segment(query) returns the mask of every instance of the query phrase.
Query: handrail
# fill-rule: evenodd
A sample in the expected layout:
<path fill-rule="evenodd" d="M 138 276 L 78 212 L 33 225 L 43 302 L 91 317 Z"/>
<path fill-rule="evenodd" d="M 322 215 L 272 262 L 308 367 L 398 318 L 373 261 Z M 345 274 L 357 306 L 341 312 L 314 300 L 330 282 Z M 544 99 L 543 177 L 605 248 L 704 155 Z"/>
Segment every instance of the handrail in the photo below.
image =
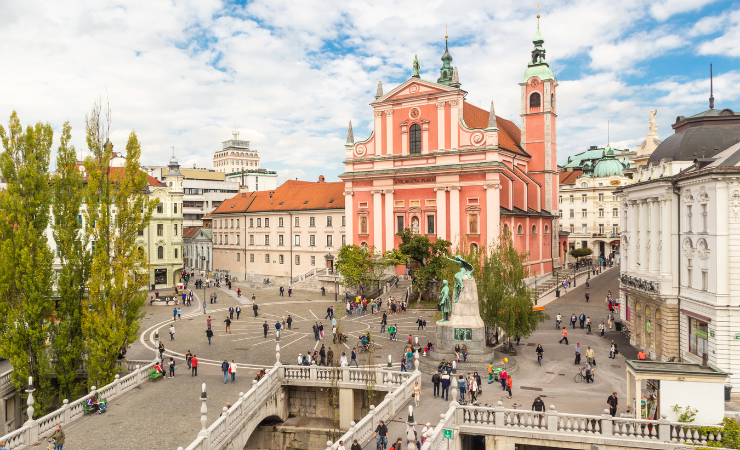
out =
<path fill-rule="evenodd" d="M 30 419 L 19 429 L 0 437 L 0 441 L 5 441 L 5 446 L 8 450 L 12 450 L 38 443 L 40 438 L 46 433 L 54 429 L 57 424 L 65 425 L 83 416 L 86 401 L 91 398 L 95 398 L 99 393 L 106 401 L 117 397 L 149 380 L 146 374 L 148 370 L 154 367 L 155 362 L 147 362 L 145 366 L 140 366 L 132 372 L 122 378 L 117 374 L 114 381 L 98 389 L 93 390 L 88 394 L 70 403 L 65 399 L 62 407 L 38 419 Z M 9 372 L 0 376 L 0 380 Z"/>

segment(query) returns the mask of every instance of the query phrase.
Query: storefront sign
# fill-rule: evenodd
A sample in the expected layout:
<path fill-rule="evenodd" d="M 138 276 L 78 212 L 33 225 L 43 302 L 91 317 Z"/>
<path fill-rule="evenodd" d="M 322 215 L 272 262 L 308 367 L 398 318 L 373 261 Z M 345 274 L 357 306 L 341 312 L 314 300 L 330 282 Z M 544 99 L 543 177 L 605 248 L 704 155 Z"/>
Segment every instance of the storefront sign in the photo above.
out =
<path fill-rule="evenodd" d="M 735 339 L 738 340 L 740 340 L 740 333 L 736 333 L 735 335 Z"/>
<path fill-rule="evenodd" d="M 660 283 L 656 281 L 651 281 L 639 279 L 639 278 L 626 275 L 622 275 L 620 279 L 622 285 L 630 287 L 651 293 L 658 293 L 660 290 Z"/>
<path fill-rule="evenodd" d="M 471 341 L 472 339 L 472 329 L 468 328 L 455 328 L 454 331 L 455 336 L 454 339 L 456 341 Z"/>
<path fill-rule="evenodd" d="M 620 181 L 618 180 L 611 180 L 610 183 L 612 185 L 619 185 L 620 183 Z"/>
<path fill-rule="evenodd" d="M 436 181 L 436 177 L 431 177 L 427 178 L 420 178 L 404 179 L 394 180 L 394 185 L 414 184 L 427 183 L 432 183 Z"/>
<path fill-rule="evenodd" d="M 707 332 L 695 328 L 693 329 L 692 330 L 692 334 L 698 337 L 703 339 L 707 339 L 709 337 L 708 336 Z M 736 337 L 737 339 L 737 334 Z"/>
<path fill-rule="evenodd" d="M 713 338 L 715 337 L 715 333 L 714 330 L 710 330 L 709 335 L 711 335 L 709 336 Z"/>

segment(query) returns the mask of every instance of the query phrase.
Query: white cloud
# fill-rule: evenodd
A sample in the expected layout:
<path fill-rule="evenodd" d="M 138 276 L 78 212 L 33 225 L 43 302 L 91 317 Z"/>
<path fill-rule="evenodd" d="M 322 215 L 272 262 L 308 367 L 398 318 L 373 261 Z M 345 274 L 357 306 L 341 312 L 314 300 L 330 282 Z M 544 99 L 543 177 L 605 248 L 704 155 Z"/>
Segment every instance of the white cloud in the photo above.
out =
<path fill-rule="evenodd" d="M 392 0 L 367 2 L 256 0 L 243 7 L 215 0 L 188 0 L 175 3 L 138 0 L 123 4 L 92 0 L 46 2 L 0 2 L 0 36 L 3 46 L 3 82 L 0 86 L 0 116 L 7 117 L 15 107 L 23 122 L 48 121 L 58 130 L 66 119 L 73 125 L 73 144 L 84 149 L 84 117 L 98 96 L 108 94 L 113 112 L 113 133 L 117 150 L 123 148 L 129 131 L 136 130 L 143 145 L 143 164 L 166 164 L 173 145 L 180 161 L 187 166 L 211 167 L 211 156 L 230 135 L 235 119 L 241 134 L 261 155 L 264 168 L 280 170 L 283 177 L 315 179 L 320 173 L 333 180 L 342 171 L 347 122 L 352 119 L 357 140 L 368 136 L 372 126 L 371 106 L 379 78 L 386 92 L 410 75 L 412 58 L 418 53 L 424 79 L 437 80 L 445 22 L 449 24 L 450 50 L 470 102 L 485 108 L 493 98 L 498 114 L 519 124 L 519 84 L 530 54 L 537 19 L 531 5 L 513 1 L 457 4 L 436 0 L 411 13 Z M 611 119 L 614 142 L 632 142 L 645 134 L 647 112 L 658 103 L 671 103 L 687 108 L 700 104 L 701 92 L 688 93 L 686 99 L 663 98 L 662 88 L 683 96 L 682 89 L 700 89 L 689 80 L 671 79 L 659 87 L 651 79 L 646 87 L 627 80 L 652 58 L 688 44 L 669 23 L 644 25 L 651 15 L 666 21 L 666 8 L 674 13 L 692 10 L 688 3 L 664 2 L 651 6 L 640 0 L 561 0 L 542 9 L 541 31 L 546 40 L 547 58 L 560 81 L 558 132 L 560 157 L 604 142 L 606 121 Z M 699 49 L 705 54 L 733 53 L 733 31 Z M 694 36 L 707 35 L 712 26 L 709 18 L 694 25 Z"/>
<path fill-rule="evenodd" d="M 728 15 L 724 15 L 722 19 L 718 18 L 716 22 L 724 24 L 725 29 L 720 28 L 723 33 L 721 36 L 701 44 L 699 48 L 699 53 L 705 55 L 716 55 L 740 57 L 740 46 L 737 44 L 740 39 L 740 10 L 736 10 Z M 709 24 L 703 28 L 709 29 Z"/>
<path fill-rule="evenodd" d="M 718 1 L 716 0 L 664 0 L 660 1 L 654 2 L 650 8 L 650 11 L 653 17 L 660 21 L 664 21 L 677 14 L 699 10 L 706 5 Z"/>

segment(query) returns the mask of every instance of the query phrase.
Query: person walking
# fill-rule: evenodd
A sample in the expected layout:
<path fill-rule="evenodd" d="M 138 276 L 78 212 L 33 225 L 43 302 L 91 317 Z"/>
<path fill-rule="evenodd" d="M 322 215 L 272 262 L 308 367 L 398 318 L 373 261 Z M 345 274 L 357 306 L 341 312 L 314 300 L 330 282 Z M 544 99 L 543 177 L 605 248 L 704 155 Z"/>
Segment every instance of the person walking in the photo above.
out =
<path fill-rule="evenodd" d="M 312 328 L 314 335 L 315 341 L 318 341 L 319 339 L 319 329 L 317 321 Z"/>
<path fill-rule="evenodd" d="M 345 352 L 342 352 L 342 355 L 340 359 L 340 367 L 344 367 L 348 366 L 348 364 L 346 354 Z"/>
<path fill-rule="evenodd" d="M 235 310 L 237 317 L 236 317 L 238 321 L 241 311 L 241 309 L 239 305 L 237 305 L 237 308 L 236 306 Z"/>
<path fill-rule="evenodd" d="M 560 340 L 559 339 L 559 344 L 565 341 L 565 344 L 568 345 L 568 339 L 567 334 L 568 336 L 567 328 L 564 327 L 562 330 L 562 336 Z"/>
<path fill-rule="evenodd" d="M 253 307 L 254 317 L 258 317 L 258 305 L 253 300 Z M 253 297 L 254 299 L 254 296 Z"/>
<path fill-rule="evenodd" d="M 269 327 L 266 321 L 265 321 L 263 325 L 264 337 L 265 338 L 267 338 L 267 335 Z"/>
<path fill-rule="evenodd" d="M 490 361 L 488 366 L 487 369 L 489 378 L 488 380 L 488 384 L 492 384 L 493 382 L 494 369 L 493 366 L 493 361 Z"/>
<path fill-rule="evenodd" d="M 173 321 L 176 321 L 177 319 L 177 308 L 176 306 L 173 310 Z"/>
<path fill-rule="evenodd" d="M 206 311 L 207 303 L 204 301 L 202 305 L 203 309 L 203 314 L 206 314 Z"/>
<path fill-rule="evenodd" d="M 234 383 L 237 370 L 237 366 L 233 358 L 229 367 L 229 372 L 231 376 L 231 382 Z"/>
<path fill-rule="evenodd" d="M 177 311 L 178 320 L 181 320 L 181 308 L 179 307 L 178 306 Z"/>
<path fill-rule="evenodd" d="M 231 319 L 227 317 L 224 321 L 226 324 L 226 331 L 224 332 L 231 334 L 230 326 L 231 324 Z"/>
<path fill-rule="evenodd" d="M 416 407 L 418 407 L 420 402 L 421 392 L 421 386 L 420 386 L 418 381 L 416 381 L 414 386 L 413 389 L 413 394 L 415 402 Z"/>
<path fill-rule="evenodd" d="M 159 354 L 160 355 L 159 357 L 163 362 L 163 354 L 165 350 L 165 348 L 163 342 L 160 340 L 158 348 Z"/>
<path fill-rule="evenodd" d="M 319 365 L 324 366 L 326 365 L 326 353 L 325 346 L 323 343 L 319 352 L 320 360 Z"/>
<path fill-rule="evenodd" d="M 401 363 L 401 367 L 400 371 L 403 372 L 408 372 L 407 369 L 407 362 L 405 354 L 402 356 Z"/>
<path fill-rule="evenodd" d="M 613 340 L 611 341 L 610 352 L 610 357 L 611 359 L 615 359 L 615 357 L 618 353 L 617 346 L 616 342 Z"/>
<path fill-rule="evenodd" d="M 279 294 L 280 296 L 284 296 L 284 287 L 282 286 L 280 286 L 279 290 Z"/>
<path fill-rule="evenodd" d="M 420 315 L 416 322 L 418 326 L 417 327 L 417 331 L 421 330 L 423 323 L 423 319 Z"/>
<path fill-rule="evenodd" d="M 289 286 L 288 289 L 288 294 L 290 298 L 292 294 L 292 286 Z"/>
<path fill-rule="evenodd" d="M 608 397 L 607 402 L 609 409 L 610 415 L 614 418 L 619 408 L 618 401 L 617 392 L 613 392 L 611 396 Z"/>
<path fill-rule="evenodd" d="M 325 317 L 325 319 L 330 319 L 331 313 L 331 307 L 328 307 L 327 309 L 327 313 Z"/>
<path fill-rule="evenodd" d="M 606 327 L 604 322 L 602 321 L 599 325 L 598 329 L 599 327 L 600 336 L 603 338 L 605 334 L 605 329 Z"/>
<path fill-rule="evenodd" d="M 595 353 L 593 349 L 589 346 L 587 347 L 586 353 L 587 363 L 591 365 L 591 366 L 595 366 Z"/>
<path fill-rule="evenodd" d="M 468 349 L 466 344 L 464 342 L 461 348 L 461 349 L 463 357 L 463 361 L 462 362 L 466 363 L 467 361 L 467 357 Z"/>
<path fill-rule="evenodd" d="M 435 371 L 435 373 L 432 377 L 431 381 L 432 381 L 434 387 L 433 390 L 433 398 L 435 398 L 439 396 L 440 390 L 441 378 L 439 374 L 439 371 Z"/>
<path fill-rule="evenodd" d="M 291 316 L 289 314 L 286 320 L 287 325 L 289 330 L 291 329 L 293 320 Z"/>
<path fill-rule="evenodd" d="M 320 339 L 323 339 L 324 331 L 324 327 L 322 323 L 320 321 L 318 327 L 319 331 L 319 335 Z"/>
<path fill-rule="evenodd" d="M 513 382 L 513 378 L 510 376 L 508 376 L 507 381 L 507 389 L 506 389 L 509 395 L 508 398 L 511 399 L 512 397 Z"/>
<path fill-rule="evenodd" d="M 449 373 L 448 375 L 447 371 L 443 371 L 443 373 L 441 377 L 441 388 L 442 386 L 441 394 L 441 398 L 442 398 L 446 401 L 448 401 L 449 395 L 449 388 L 451 383 L 451 379 Z"/>
<path fill-rule="evenodd" d="M 227 359 L 224 359 L 224 360 L 221 367 L 224 374 L 224 384 L 226 384 L 228 379 L 230 365 Z"/>
<path fill-rule="evenodd" d="M 607 319 L 609 328 L 611 331 L 614 321 L 613 314 L 610 312 Z"/>
<path fill-rule="evenodd" d="M 206 334 L 208 339 L 209 345 L 211 345 L 211 340 L 213 336 L 213 332 L 211 328 L 210 327 L 206 330 Z"/>
<path fill-rule="evenodd" d="M 573 313 L 571 317 L 571 325 L 574 330 L 577 319 L 576 315 Z"/>
<path fill-rule="evenodd" d="M 588 362 L 581 369 L 585 372 L 586 380 L 587 384 L 593 382 L 593 374 L 591 366 Z"/>
<path fill-rule="evenodd" d="M 380 332 L 381 334 L 385 332 L 387 323 L 387 315 L 384 311 L 383 313 L 380 325 L 381 329 Z"/>
<path fill-rule="evenodd" d="M 279 320 L 276 320 L 276 322 L 274 326 L 276 330 L 276 339 L 279 340 L 280 338 L 281 328 L 282 326 Z"/>
<path fill-rule="evenodd" d="M 190 351 L 191 350 L 188 350 L 185 356 L 186 360 L 186 364 L 188 365 L 188 369 L 191 369 L 191 360 L 193 356 Z"/>
<path fill-rule="evenodd" d="M 584 329 L 584 325 L 585 323 L 586 317 L 584 313 L 581 313 L 579 317 L 579 324 L 581 329 Z"/>
<path fill-rule="evenodd" d="M 585 294 L 585 298 L 587 303 L 588 303 L 590 297 L 588 289 Z"/>
<path fill-rule="evenodd" d="M 192 372 L 191 373 L 191 377 L 193 376 L 197 376 L 198 360 L 195 354 L 194 353 L 190 361 L 191 368 Z"/>
<path fill-rule="evenodd" d="M 169 364 L 169 378 L 173 378 L 175 374 L 175 362 L 173 357 L 170 357 Z"/>
<path fill-rule="evenodd" d="M 580 345 L 580 343 L 577 343 L 575 347 L 575 360 L 574 365 L 579 365 L 581 360 Z"/>
<path fill-rule="evenodd" d="M 63 446 L 65 443 L 65 434 L 61 428 L 61 424 L 57 424 L 54 432 L 50 437 L 53 441 L 55 446 L 55 450 L 63 450 Z"/>
<path fill-rule="evenodd" d="M 357 361 L 357 357 L 356 348 L 353 348 L 351 354 L 350 367 L 353 362 L 358 369 L 359 367 Z"/>
<path fill-rule="evenodd" d="M 229 306 L 229 310 L 228 308 L 229 314 L 229 318 L 232 319 L 233 319 L 234 310 L 233 306 Z"/>
<path fill-rule="evenodd" d="M 169 333 L 171 337 L 171 341 L 174 340 L 175 331 L 174 324 L 174 323 L 170 326 L 169 331 Z"/>

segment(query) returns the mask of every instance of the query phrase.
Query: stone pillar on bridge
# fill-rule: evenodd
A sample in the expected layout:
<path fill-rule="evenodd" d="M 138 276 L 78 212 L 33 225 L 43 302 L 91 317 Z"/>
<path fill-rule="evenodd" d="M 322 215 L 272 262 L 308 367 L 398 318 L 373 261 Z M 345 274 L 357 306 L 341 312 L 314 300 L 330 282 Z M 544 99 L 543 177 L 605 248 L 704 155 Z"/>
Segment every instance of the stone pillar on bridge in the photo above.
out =
<path fill-rule="evenodd" d="M 353 389 L 339 388 L 339 426 L 341 430 L 346 430 L 350 428 L 350 424 L 353 420 L 354 414 L 354 393 Z"/>

